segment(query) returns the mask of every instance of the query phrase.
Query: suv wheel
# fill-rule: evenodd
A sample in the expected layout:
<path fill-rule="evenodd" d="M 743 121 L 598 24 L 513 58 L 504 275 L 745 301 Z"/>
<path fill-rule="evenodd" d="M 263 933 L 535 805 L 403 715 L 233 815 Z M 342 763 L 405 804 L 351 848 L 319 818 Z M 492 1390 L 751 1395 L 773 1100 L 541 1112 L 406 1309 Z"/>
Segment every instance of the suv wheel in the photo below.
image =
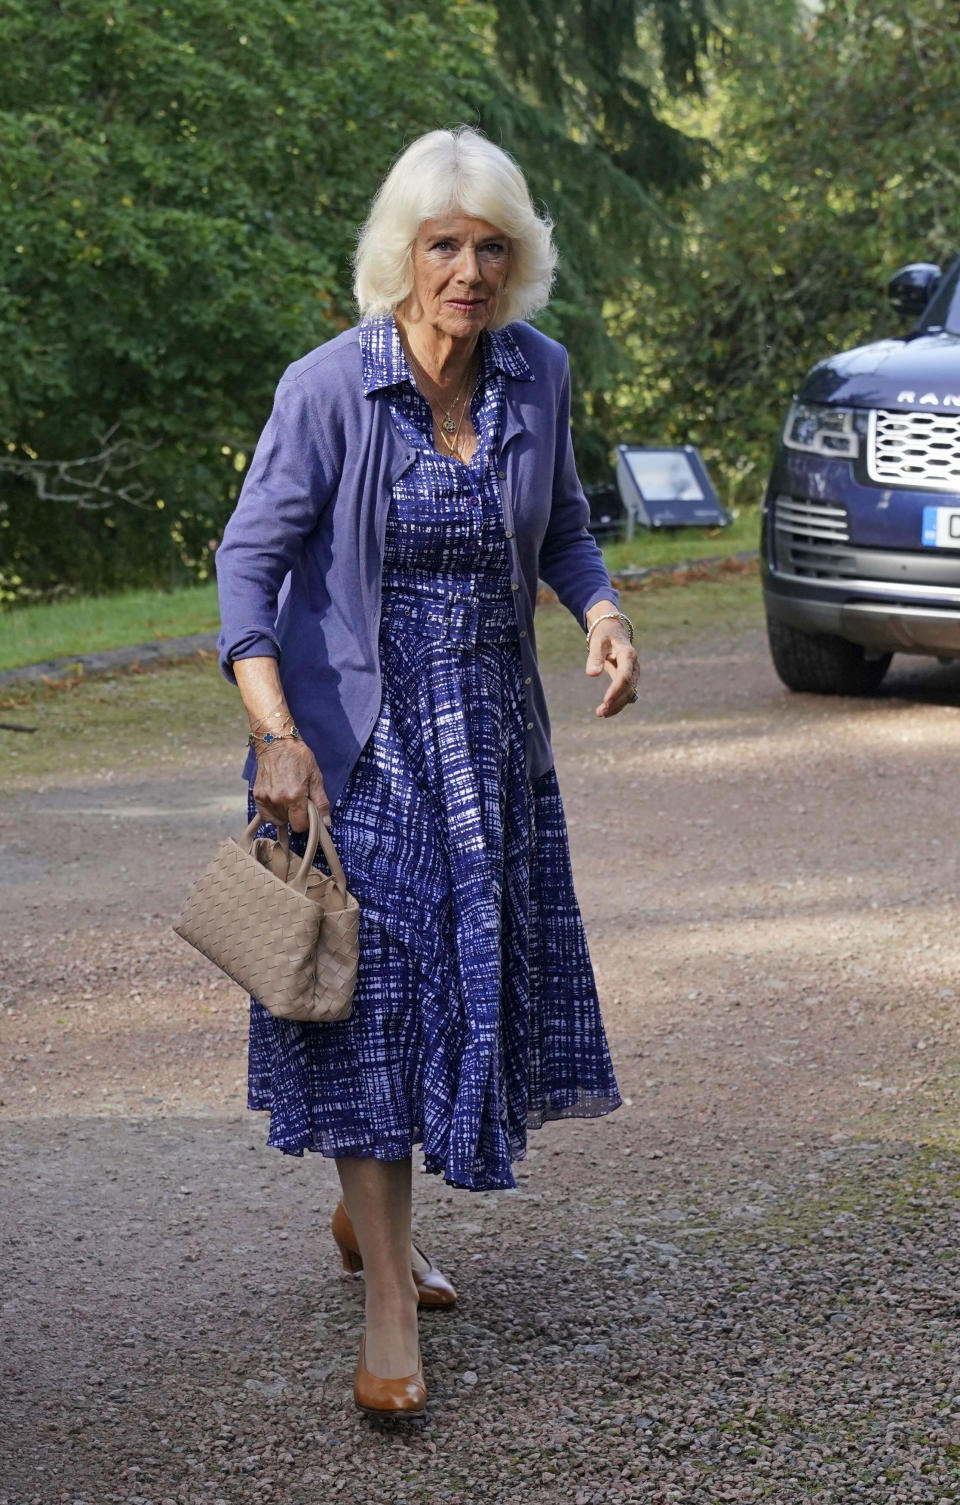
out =
<path fill-rule="evenodd" d="M 768 616 L 767 621 L 768 638 L 774 666 L 781 680 L 789 689 L 800 692 L 854 696 L 873 694 L 879 687 L 892 660 L 892 653 L 869 659 L 861 646 L 833 635 L 810 635 Z"/>

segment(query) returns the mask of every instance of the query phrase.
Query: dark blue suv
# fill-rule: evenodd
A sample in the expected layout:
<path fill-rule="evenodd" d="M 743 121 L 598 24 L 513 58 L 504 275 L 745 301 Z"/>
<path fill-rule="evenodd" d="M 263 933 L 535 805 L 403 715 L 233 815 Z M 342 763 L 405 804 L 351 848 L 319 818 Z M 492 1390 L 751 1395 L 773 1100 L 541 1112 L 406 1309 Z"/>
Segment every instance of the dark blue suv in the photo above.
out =
<path fill-rule="evenodd" d="M 761 557 L 770 650 L 779 677 L 791 690 L 861 695 L 877 689 L 895 652 L 960 659 L 960 257 L 944 272 L 929 263 L 910 264 L 892 277 L 887 291 L 898 312 L 919 318 L 909 334 L 872 343 L 823 360 L 808 373 L 790 409 L 764 500 Z"/>

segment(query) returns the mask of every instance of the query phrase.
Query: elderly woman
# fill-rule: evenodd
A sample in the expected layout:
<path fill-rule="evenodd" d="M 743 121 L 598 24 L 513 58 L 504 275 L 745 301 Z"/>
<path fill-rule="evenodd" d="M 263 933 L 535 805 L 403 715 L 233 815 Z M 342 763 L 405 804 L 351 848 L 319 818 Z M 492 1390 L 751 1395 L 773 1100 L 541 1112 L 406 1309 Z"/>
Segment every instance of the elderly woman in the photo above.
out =
<path fill-rule="evenodd" d="M 595 714 L 610 718 L 636 699 L 633 637 L 592 536 L 569 440 L 570 378 L 564 349 L 523 321 L 546 304 L 555 261 L 550 223 L 536 214 L 523 176 L 510 157 L 473 130 L 431 132 L 408 147 L 381 185 L 358 243 L 355 288 L 362 322 L 288 367 L 217 555 L 223 672 L 237 683 L 250 721 L 250 813 L 303 833 L 310 801 L 328 825 L 361 910 L 360 953 L 353 1016 L 331 1025 L 280 1022 L 251 1000 L 249 1106 L 270 1112 L 269 1144 L 291 1155 L 310 1150 L 335 1158 L 343 1195 L 332 1224 L 346 1269 L 364 1270 L 366 1319 L 353 1385 L 356 1404 L 373 1414 L 420 1415 L 426 1394 L 418 1341 L 417 1308 L 454 1305 L 454 1287 L 411 1240 L 411 1148 L 421 1143 L 425 1170 L 472 1191 L 516 1186 L 510 1164 L 524 1157 L 527 1131 L 549 1119 L 608 1114 L 620 1104 L 577 903 L 533 634 L 538 575 L 550 584 L 587 633 L 587 674 L 610 678 Z"/>

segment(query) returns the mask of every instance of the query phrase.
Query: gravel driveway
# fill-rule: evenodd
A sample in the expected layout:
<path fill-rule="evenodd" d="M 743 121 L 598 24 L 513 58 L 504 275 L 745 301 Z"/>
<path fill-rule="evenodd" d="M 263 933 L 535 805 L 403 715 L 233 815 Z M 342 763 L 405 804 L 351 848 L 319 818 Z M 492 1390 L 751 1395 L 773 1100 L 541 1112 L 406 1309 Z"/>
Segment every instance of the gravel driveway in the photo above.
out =
<path fill-rule="evenodd" d="M 569 818 L 575 871 L 625 1106 L 607 1119 L 549 1124 L 533 1134 L 516 1192 L 473 1194 L 415 1175 L 417 1236 L 459 1286 L 459 1310 L 421 1316 L 421 1338 L 431 1400 L 423 1423 L 373 1424 L 354 1409 L 349 1389 L 362 1318 L 362 1289 L 341 1271 L 327 1227 L 338 1185 L 332 1161 L 285 1159 L 264 1148 L 265 1122 L 243 1109 L 245 1032 L 241 995 L 169 932 L 187 871 L 243 819 L 236 740 L 220 736 L 179 767 L 168 757 L 18 782 L 2 818 L 3 1022 L 2 1148 L 6 1169 L 0 1465 L 1 1505 L 378 1505 L 397 1501 L 537 1505 L 639 1502 L 955 1502 L 960 1494 L 960 1433 L 956 975 L 960 671 L 898 659 L 881 698 L 860 702 L 791 697 L 775 681 L 753 610 L 741 625 L 695 631 L 647 652 L 641 703 L 609 727 L 596 720 L 574 639 L 573 669 L 547 658 L 558 770 Z"/>

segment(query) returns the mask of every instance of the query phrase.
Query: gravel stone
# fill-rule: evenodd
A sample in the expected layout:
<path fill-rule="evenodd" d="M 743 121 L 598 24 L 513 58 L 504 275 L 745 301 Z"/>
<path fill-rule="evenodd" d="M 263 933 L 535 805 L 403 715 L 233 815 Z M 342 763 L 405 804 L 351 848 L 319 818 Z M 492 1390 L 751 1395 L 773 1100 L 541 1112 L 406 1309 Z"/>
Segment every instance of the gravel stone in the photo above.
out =
<path fill-rule="evenodd" d="M 682 635 L 644 651 L 641 701 L 609 727 L 594 717 L 575 624 L 545 668 L 578 889 L 625 1106 L 605 1119 L 557 1121 L 532 1134 L 515 1191 L 474 1196 L 415 1173 L 416 1239 L 458 1284 L 459 1308 L 420 1317 L 429 1411 L 414 1425 L 373 1423 L 354 1408 L 350 1388 L 362 1322 L 362 1283 L 343 1276 L 327 1225 L 339 1189 L 332 1161 L 286 1160 L 264 1147 L 265 1121 L 244 1111 L 245 1027 L 241 994 L 169 931 L 189 874 L 243 814 L 235 746 L 198 754 L 178 772 L 149 756 L 91 784 L 70 769 L 7 802 L 0 820 L 5 918 L 0 973 L 4 1052 L 0 1121 L 7 1186 L 2 1246 L 0 1505 L 371 1505 L 482 1501 L 487 1505 L 710 1505 L 729 1501 L 787 1505 L 946 1505 L 960 1497 L 960 1164 L 957 1105 L 960 814 L 949 769 L 960 762 L 960 670 L 897 660 L 880 697 L 862 702 L 790 696 L 777 684 L 753 622 Z M 162 696 L 161 670 L 143 677 Z"/>

